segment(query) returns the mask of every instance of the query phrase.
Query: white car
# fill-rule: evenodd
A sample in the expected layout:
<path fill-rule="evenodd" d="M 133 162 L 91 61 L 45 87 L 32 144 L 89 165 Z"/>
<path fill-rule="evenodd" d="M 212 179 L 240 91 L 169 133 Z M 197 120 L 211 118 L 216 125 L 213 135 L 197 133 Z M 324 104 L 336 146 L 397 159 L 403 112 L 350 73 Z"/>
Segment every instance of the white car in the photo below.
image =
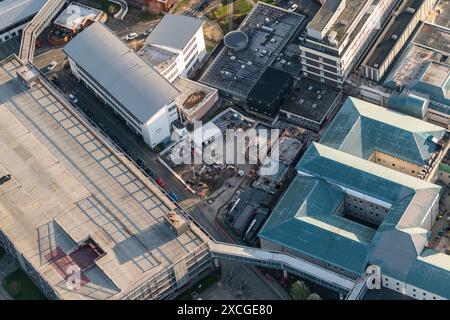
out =
<path fill-rule="evenodd" d="M 52 61 L 47 67 L 48 72 L 49 71 L 51 71 L 57 66 L 57 62 L 56 61 Z"/>
<path fill-rule="evenodd" d="M 151 33 L 152 29 L 148 29 L 144 31 L 143 34 L 145 36 L 147 36 Z"/>
<path fill-rule="evenodd" d="M 289 12 L 293 12 L 297 10 L 298 6 L 297 4 L 292 4 L 288 9 Z"/>
<path fill-rule="evenodd" d="M 68 97 L 72 103 L 73 102 L 74 104 L 78 103 L 78 100 L 72 93 L 68 95 Z"/>
<path fill-rule="evenodd" d="M 125 38 L 126 41 L 129 41 L 137 38 L 138 37 L 137 33 L 132 33 L 128 34 Z"/>

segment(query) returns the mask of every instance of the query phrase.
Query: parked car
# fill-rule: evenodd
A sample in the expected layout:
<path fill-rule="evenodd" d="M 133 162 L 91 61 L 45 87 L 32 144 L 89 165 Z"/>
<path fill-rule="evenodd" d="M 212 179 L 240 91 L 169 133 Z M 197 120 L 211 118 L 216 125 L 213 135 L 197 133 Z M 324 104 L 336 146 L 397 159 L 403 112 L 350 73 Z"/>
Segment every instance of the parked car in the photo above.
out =
<path fill-rule="evenodd" d="M 177 195 L 175 193 L 171 192 L 169 192 L 168 195 L 172 200 L 177 201 Z"/>
<path fill-rule="evenodd" d="M 56 86 L 59 87 L 60 85 L 60 80 L 55 76 L 51 78 L 51 82 Z"/>
<path fill-rule="evenodd" d="M 153 29 L 148 29 L 144 31 L 143 34 L 144 36 L 148 36 L 151 32 Z"/>
<path fill-rule="evenodd" d="M 56 61 L 52 61 L 47 67 L 47 70 L 50 71 L 54 70 L 57 65 L 57 62 Z"/>
<path fill-rule="evenodd" d="M 0 178 L 0 185 L 4 184 L 5 183 L 11 179 L 11 175 L 8 174 L 3 176 Z"/>
<path fill-rule="evenodd" d="M 140 168 L 144 170 L 146 168 L 146 164 L 143 160 L 139 159 L 138 160 L 137 158 L 136 163 Z"/>
<path fill-rule="evenodd" d="M 297 10 L 298 6 L 297 4 L 292 4 L 288 9 L 289 12 L 293 12 Z"/>
<path fill-rule="evenodd" d="M 153 179 L 157 178 L 156 177 L 155 173 L 151 170 L 151 169 L 147 168 L 144 170 L 147 175 Z"/>
<path fill-rule="evenodd" d="M 126 42 L 127 41 L 129 41 L 137 38 L 138 36 L 138 34 L 136 33 L 131 33 L 129 34 L 125 37 Z"/>
<path fill-rule="evenodd" d="M 159 177 L 155 180 L 156 182 L 160 187 L 165 188 L 167 185 L 164 180 L 160 177 Z"/>
<path fill-rule="evenodd" d="M 68 96 L 69 100 L 73 103 L 75 104 L 78 103 L 78 99 L 76 98 L 74 94 L 70 93 Z"/>

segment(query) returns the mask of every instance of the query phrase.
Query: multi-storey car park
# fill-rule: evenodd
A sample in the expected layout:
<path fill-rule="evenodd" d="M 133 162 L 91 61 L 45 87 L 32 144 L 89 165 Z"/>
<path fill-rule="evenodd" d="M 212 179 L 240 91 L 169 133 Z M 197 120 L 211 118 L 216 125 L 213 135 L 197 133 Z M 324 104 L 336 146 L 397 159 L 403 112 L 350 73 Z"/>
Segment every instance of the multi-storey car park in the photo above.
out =
<path fill-rule="evenodd" d="M 336 116 L 318 143 L 313 143 L 296 166 L 298 174 L 284 194 L 259 234 L 262 248 L 290 253 L 351 277 L 357 277 L 370 265 L 378 265 L 381 269 L 383 286 L 417 299 L 450 299 L 450 255 L 429 248 L 430 235 L 438 213 L 441 187 L 431 182 L 437 179 L 437 166 L 429 159 L 437 159 L 445 155 L 448 149 L 448 140 L 444 129 L 420 120 L 393 112 L 354 98 L 349 98 Z M 427 175 L 418 167 L 426 168 Z"/>
<path fill-rule="evenodd" d="M 163 192 L 134 166 L 126 156 L 113 148 L 69 105 L 67 101 L 34 71 L 22 65 L 18 59 L 13 57 L 0 64 L 0 94 L 1 98 L 0 113 L 0 173 L 8 172 L 13 178 L 0 189 L 0 242 L 19 262 L 21 266 L 49 298 L 80 299 L 161 298 L 209 264 L 209 251 L 204 234 L 193 227 L 186 227 L 188 221 Z M 81 290 L 69 290 L 65 281 L 71 274 L 67 266 L 77 266 L 81 271 Z M 33 87 L 29 90 L 18 78 Z M 21 77 L 16 78 L 17 71 Z"/>

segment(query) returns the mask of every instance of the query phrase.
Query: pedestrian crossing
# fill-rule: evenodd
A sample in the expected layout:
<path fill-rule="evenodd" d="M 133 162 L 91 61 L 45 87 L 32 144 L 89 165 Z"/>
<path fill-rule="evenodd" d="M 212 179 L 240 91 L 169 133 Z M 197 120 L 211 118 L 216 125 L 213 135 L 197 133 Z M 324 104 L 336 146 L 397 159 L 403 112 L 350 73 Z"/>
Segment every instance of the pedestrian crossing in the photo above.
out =
<path fill-rule="evenodd" d="M 189 16 L 196 17 L 198 15 L 199 11 L 195 9 L 191 8 L 188 8 L 186 11 L 186 15 Z"/>

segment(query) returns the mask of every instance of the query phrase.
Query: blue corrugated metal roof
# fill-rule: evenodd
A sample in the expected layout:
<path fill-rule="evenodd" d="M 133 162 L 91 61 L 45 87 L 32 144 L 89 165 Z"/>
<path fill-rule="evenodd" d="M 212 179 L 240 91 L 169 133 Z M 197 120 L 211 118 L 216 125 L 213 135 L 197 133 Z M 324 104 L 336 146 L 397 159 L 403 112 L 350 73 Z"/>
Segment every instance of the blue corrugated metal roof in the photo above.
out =
<path fill-rule="evenodd" d="M 409 270 L 406 280 L 407 283 L 438 295 L 447 299 L 450 299 L 450 274 L 449 270 L 423 260 L 423 256 L 436 255 L 444 255 L 428 248 L 419 259 L 416 259 Z M 450 259 L 450 256 L 443 256 L 443 259 Z M 416 297 L 419 299 L 422 297 Z"/>
<path fill-rule="evenodd" d="M 329 154 L 324 154 L 319 148 L 326 149 L 319 144 L 312 144 L 305 153 L 297 166 L 297 170 L 302 172 L 325 180 L 326 181 L 351 189 L 389 203 L 393 203 L 404 197 L 413 193 L 413 189 L 396 182 L 374 174 L 371 172 L 363 171 L 355 166 L 355 161 L 359 161 L 360 159 L 344 153 L 340 151 L 331 149 Z M 394 178 L 397 172 L 390 169 L 386 168 L 387 173 L 392 172 Z M 342 161 L 338 161 L 337 157 L 342 157 Z M 366 164 L 376 166 L 370 162 Z"/>
<path fill-rule="evenodd" d="M 430 216 L 429 212 L 438 199 L 441 188 L 437 185 L 410 176 L 367 160 L 374 149 L 396 156 L 426 160 L 436 146 L 430 137 L 439 137 L 445 132 L 440 127 L 350 98 L 338 113 L 319 143 L 312 143 L 296 167 L 301 176 L 295 178 L 279 202 L 260 233 L 260 237 L 360 275 L 368 263 L 380 265 L 383 273 L 444 297 L 450 297 L 442 282 L 448 284 L 450 272 L 450 257 L 425 257 L 422 251 L 431 233 L 423 225 Z M 377 231 L 337 215 L 347 192 L 352 193 L 359 192 L 363 198 L 372 198 L 384 202 L 388 210 Z M 420 279 L 421 274 L 425 274 L 424 279 Z"/>
<path fill-rule="evenodd" d="M 344 192 L 321 180 L 311 177 L 297 176 L 283 195 L 270 217 L 260 232 L 259 237 L 281 245 L 340 267 L 348 271 L 359 274 L 365 268 L 368 249 L 368 244 L 375 232 L 374 230 L 334 214 L 343 201 L 345 196 Z"/>
<path fill-rule="evenodd" d="M 427 103 L 427 99 L 412 94 L 408 94 L 405 96 L 390 96 L 388 99 L 388 108 L 420 119 L 424 118 L 426 114 Z"/>
<path fill-rule="evenodd" d="M 445 131 L 441 128 L 416 119 L 371 104 L 355 98 L 349 98 L 342 107 L 322 137 L 321 143 L 328 146 L 365 159 L 369 158 L 375 150 L 382 152 L 418 165 L 423 165 L 430 157 L 432 153 L 439 149 L 438 145 L 433 142 L 432 138 L 441 138 Z"/>

